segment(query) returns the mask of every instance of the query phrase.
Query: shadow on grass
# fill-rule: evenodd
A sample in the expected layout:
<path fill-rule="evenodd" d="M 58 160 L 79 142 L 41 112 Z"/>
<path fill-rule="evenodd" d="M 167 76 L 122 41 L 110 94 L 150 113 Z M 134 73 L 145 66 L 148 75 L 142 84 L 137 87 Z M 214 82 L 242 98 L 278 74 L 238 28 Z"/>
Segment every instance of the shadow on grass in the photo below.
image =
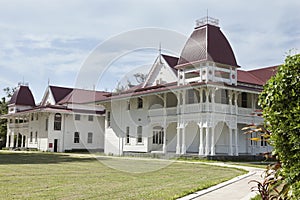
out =
<path fill-rule="evenodd" d="M 69 155 L 57 153 L 33 152 L 35 153 L 14 152 L 0 152 L 0 165 L 21 164 L 54 164 L 58 163 L 75 162 L 90 162 L 96 160 L 96 158 L 81 157 L 77 157 Z"/>

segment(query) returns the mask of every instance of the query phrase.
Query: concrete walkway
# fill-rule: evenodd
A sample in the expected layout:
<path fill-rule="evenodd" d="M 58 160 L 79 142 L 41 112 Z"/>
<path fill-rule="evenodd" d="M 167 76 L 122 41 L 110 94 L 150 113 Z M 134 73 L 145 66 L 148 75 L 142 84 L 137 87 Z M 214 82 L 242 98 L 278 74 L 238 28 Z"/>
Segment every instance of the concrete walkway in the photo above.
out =
<path fill-rule="evenodd" d="M 249 171 L 249 173 L 240 176 L 207 189 L 203 190 L 197 192 L 181 198 L 178 200 L 221 200 L 225 199 L 236 200 L 249 200 L 257 194 L 256 192 L 251 192 L 251 187 L 257 184 L 248 182 L 252 180 L 257 180 L 261 181 L 262 179 L 261 175 L 264 170 L 259 168 L 249 167 L 244 166 L 232 165 L 221 163 L 210 163 L 208 164 L 226 167 L 233 167 L 243 169 Z"/>

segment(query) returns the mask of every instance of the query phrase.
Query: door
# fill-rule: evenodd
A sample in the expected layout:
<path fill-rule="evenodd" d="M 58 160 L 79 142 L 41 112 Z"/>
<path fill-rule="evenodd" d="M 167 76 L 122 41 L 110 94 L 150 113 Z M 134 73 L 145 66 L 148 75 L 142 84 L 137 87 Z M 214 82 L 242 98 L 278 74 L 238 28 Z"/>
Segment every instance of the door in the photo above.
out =
<path fill-rule="evenodd" d="M 54 152 L 57 152 L 58 148 L 58 139 L 54 139 Z"/>

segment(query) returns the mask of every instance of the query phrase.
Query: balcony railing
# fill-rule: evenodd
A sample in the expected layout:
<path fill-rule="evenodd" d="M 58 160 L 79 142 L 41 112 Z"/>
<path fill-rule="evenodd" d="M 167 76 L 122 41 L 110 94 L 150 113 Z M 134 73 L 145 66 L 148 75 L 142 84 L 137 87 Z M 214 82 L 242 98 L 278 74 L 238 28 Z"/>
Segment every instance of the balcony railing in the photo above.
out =
<path fill-rule="evenodd" d="M 29 127 L 29 123 L 27 122 L 25 123 L 10 123 L 8 126 L 11 128 L 28 128 Z"/>
<path fill-rule="evenodd" d="M 184 106 L 180 105 L 180 113 L 189 114 L 205 112 L 211 112 L 227 114 L 235 114 L 239 115 L 248 116 L 252 115 L 253 111 L 251 108 L 238 108 L 238 113 L 236 113 L 236 105 L 220 104 L 215 103 L 213 107 L 213 103 L 196 103 L 194 104 L 187 104 Z M 169 116 L 173 116 L 178 114 L 177 111 L 177 107 L 172 107 L 170 108 L 166 108 L 166 110 L 163 108 L 150 109 L 149 111 L 149 115 L 150 117 L 163 116 L 165 115 Z"/>

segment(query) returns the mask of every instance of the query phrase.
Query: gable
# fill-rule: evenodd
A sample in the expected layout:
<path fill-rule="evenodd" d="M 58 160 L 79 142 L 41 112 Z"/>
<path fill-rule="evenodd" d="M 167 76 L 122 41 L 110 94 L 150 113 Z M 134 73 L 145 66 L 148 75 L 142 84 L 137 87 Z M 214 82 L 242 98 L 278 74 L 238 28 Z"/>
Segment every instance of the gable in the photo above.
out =
<path fill-rule="evenodd" d="M 177 80 L 177 75 L 174 70 L 168 63 L 164 58 L 162 55 L 159 55 L 152 66 L 145 82 L 143 85 L 143 87 L 153 86 L 166 84 L 169 83 L 176 82 Z"/>

